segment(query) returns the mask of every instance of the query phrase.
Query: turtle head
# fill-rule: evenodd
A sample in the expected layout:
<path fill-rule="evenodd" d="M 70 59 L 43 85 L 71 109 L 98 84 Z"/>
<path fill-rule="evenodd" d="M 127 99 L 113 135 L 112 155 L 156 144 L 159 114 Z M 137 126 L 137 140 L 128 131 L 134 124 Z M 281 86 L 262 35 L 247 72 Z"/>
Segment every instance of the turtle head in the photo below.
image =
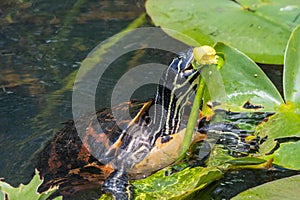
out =
<path fill-rule="evenodd" d="M 186 78 L 190 76 L 196 72 L 197 70 L 192 66 L 192 62 L 194 59 L 194 57 L 193 48 L 191 48 L 186 51 L 187 52 L 182 52 L 177 55 L 172 61 L 169 66 L 169 70 L 173 70 L 171 71 L 176 74 L 182 78 Z"/>
<path fill-rule="evenodd" d="M 181 123 L 181 119 L 185 112 L 187 112 L 186 106 L 190 106 L 193 101 L 199 81 L 198 82 L 198 78 L 203 67 L 203 66 L 217 63 L 217 58 L 215 50 L 211 47 L 207 46 L 200 47 L 190 48 L 187 51 L 179 53 L 172 61 L 166 71 L 161 78 L 156 95 L 155 100 L 155 104 L 160 106 L 156 106 L 156 113 L 162 113 L 157 116 L 163 117 L 161 116 L 167 117 L 163 119 L 155 120 L 166 124 L 160 124 L 156 127 L 163 127 L 159 135 L 167 135 L 176 133 L 179 129 Z"/>
<path fill-rule="evenodd" d="M 159 92 L 162 93 L 167 92 L 165 93 L 173 92 L 174 94 L 175 90 L 177 90 L 184 87 L 190 87 L 186 85 L 191 85 L 199 75 L 199 70 L 193 67 L 194 57 L 193 48 L 189 48 L 187 51 L 178 53 L 179 54 L 175 56 L 163 75 L 160 80 L 160 85 L 161 89 L 164 89 Z"/>
<path fill-rule="evenodd" d="M 200 75 L 199 74 L 200 69 L 202 69 L 202 66 L 207 65 L 217 64 L 217 60 L 218 56 L 217 57 L 215 49 L 209 46 L 203 46 L 199 47 L 191 48 L 184 52 L 179 53 L 173 60 L 170 64 L 169 67 L 171 69 L 181 78 L 187 78 L 196 74 Z"/>

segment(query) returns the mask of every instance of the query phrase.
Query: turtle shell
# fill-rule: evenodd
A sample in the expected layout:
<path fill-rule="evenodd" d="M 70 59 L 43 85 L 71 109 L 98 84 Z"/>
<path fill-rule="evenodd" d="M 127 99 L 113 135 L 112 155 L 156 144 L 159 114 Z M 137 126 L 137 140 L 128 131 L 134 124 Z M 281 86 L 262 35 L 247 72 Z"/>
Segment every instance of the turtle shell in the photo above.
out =
<path fill-rule="evenodd" d="M 97 112 L 97 122 L 101 127 L 102 132 L 97 132 L 95 121 L 92 117 L 84 137 L 79 137 L 73 121 L 64 122 L 64 126 L 44 148 L 38 156 L 37 168 L 44 180 L 38 191 L 41 192 L 46 190 L 55 185 L 60 185 L 59 190 L 57 194 L 67 196 L 72 196 L 85 190 L 100 189 L 104 182 L 115 169 L 111 162 L 101 160 L 96 158 L 90 153 L 93 147 L 107 144 L 101 151 L 105 151 L 118 140 L 124 129 L 131 123 L 138 123 L 147 120 L 147 109 L 152 102 L 152 100 L 145 102 L 138 102 L 134 101 L 123 103 L 110 109 L 105 109 Z M 183 129 L 177 134 L 173 134 L 167 142 L 161 140 L 164 138 L 158 138 L 150 152 L 142 161 L 138 163 L 132 168 L 128 172 L 130 179 L 139 179 L 150 175 L 160 169 L 172 164 L 177 158 L 178 149 L 180 149 L 185 130 Z M 193 142 L 204 140 L 206 135 L 198 133 L 193 136 Z M 114 112 L 124 113 L 124 118 L 117 122 L 113 115 Z M 130 113 L 130 116 L 126 116 L 125 113 Z M 92 143 L 88 143 L 87 140 L 92 140 Z"/>
<path fill-rule="evenodd" d="M 39 188 L 39 192 L 44 191 L 55 185 L 60 185 L 60 194 L 67 195 L 75 194 L 78 191 L 96 188 L 94 189 L 100 188 L 104 181 L 111 173 L 114 169 L 96 159 L 90 152 L 88 148 L 83 143 L 77 132 L 74 122 L 71 120 L 64 123 L 64 127 L 60 131 L 56 133 L 53 139 L 47 143 L 43 150 L 39 153 L 36 166 L 44 180 L 42 185 Z M 104 109 L 96 113 L 97 119 L 104 132 L 102 133 L 97 133 L 93 128 L 93 123 L 95 123 L 93 119 L 91 119 L 90 127 L 86 132 L 86 138 L 92 138 L 96 141 L 100 142 L 101 136 L 111 136 L 111 139 L 120 135 L 122 131 L 120 126 L 126 127 L 130 119 L 125 119 L 120 122 L 118 126 L 114 117 L 113 116 L 113 110 L 123 111 L 124 113 L 130 111 L 131 115 L 136 115 L 144 104 L 139 102 L 126 102 L 114 107 L 111 109 Z"/>

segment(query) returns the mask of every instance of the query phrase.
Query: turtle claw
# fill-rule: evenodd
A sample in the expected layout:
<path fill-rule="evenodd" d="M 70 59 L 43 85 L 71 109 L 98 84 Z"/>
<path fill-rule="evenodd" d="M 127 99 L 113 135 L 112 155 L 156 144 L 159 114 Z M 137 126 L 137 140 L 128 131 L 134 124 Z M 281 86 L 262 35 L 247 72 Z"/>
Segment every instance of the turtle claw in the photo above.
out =
<path fill-rule="evenodd" d="M 133 196 L 129 181 L 128 176 L 126 172 L 118 171 L 114 171 L 114 172 L 110 174 L 110 175 L 105 181 L 103 185 L 102 190 L 105 193 L 110 193 L 113 197 L 116 200 L 132 200 L 133 198 Z"/>

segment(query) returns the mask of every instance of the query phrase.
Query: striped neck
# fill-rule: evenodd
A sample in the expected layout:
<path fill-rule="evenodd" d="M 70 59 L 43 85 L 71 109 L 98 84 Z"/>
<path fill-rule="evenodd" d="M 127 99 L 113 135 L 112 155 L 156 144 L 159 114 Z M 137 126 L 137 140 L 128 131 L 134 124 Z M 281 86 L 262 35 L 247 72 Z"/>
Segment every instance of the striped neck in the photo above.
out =
<path fill-rule="evenodd" d="M 193 48 L 189 48 L 186 52 L 179 53 L 173 60 L 170 64 L 161 78 L 158 86 L 154 101 L 152 105 L 143 116 L 142 129 L 142 133 L 145 133 L 146 138 L 150 139 L 150 145 L 154 145 L 158 137 L 166 136 L 177 133 L 182 123 L 181 123 L 186 107 L 192 103 L 189 103 L 193 101 L 198 82 L 199 71 L 193 68 L 192 63 L 194 61 L 194 57 Z"/>
<path fill-rule="evenodd" d="M 195 94 L 195 90 L 197 86 L 197 81 L 196 80 L 199 74 L 197 73 L 187 77 L 181 75 L 179 69 L 176 71 L 169 67 L 166 72 L 164 76 L 160 80 L 160 85 L 158 86 L 156 96 L 155 95 L 153 121 L 155 125 L 155 133 L 156 137 L 177 133 L 180 126 L 183 114 L 187 106 L 192 104 L 188 102 L 192 102 Z"/>

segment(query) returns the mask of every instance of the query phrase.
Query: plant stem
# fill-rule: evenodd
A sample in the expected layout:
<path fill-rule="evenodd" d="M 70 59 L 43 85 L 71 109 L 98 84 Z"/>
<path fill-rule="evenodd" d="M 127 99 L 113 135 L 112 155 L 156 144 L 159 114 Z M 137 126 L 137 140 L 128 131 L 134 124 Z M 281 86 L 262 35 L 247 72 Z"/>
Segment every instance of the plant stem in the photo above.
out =
<path fill-rule="evenodd" d="M 191 143 L 192 138 L 195 128 L 196 122 L 198 118 L 199 114 L 199 109 L 201 105 L 202 100 L 205 88 L 205 84 L 204 79 L 199 76 L 199 85 L 198 85 L 196 94 L 191 111 L 188 122 L 184 140 L 183 141 L 179 158 L 176 160 L 178 161 L 184 157 L 186 152 L 189 148 Z"/>

